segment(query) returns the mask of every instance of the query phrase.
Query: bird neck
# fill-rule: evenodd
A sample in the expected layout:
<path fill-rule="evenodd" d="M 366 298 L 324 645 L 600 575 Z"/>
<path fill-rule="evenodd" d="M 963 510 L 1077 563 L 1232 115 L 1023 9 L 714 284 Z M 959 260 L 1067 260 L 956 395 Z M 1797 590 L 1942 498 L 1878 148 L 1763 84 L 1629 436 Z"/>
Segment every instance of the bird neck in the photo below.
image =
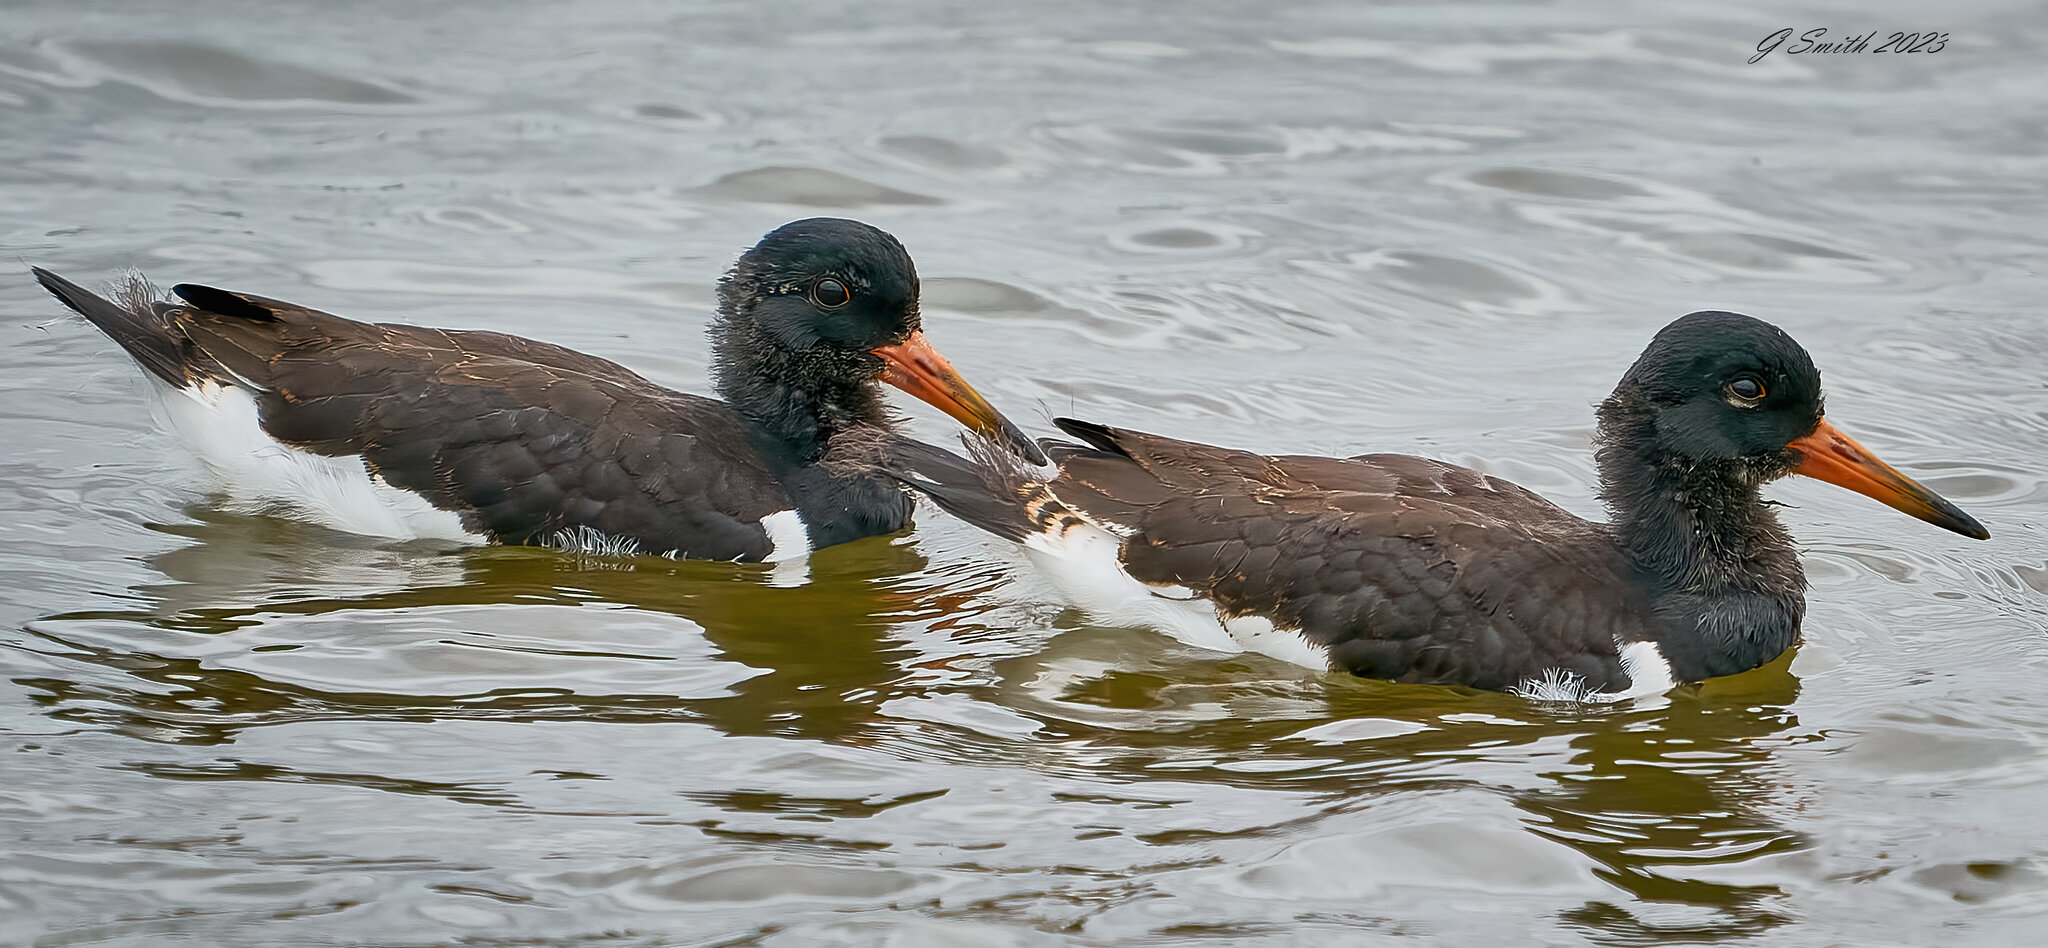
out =
<path fill-rule="evenodd" d="M 734 317 L 722 311 L 712 330 L 712 373 L 715 390 L 722 399 L 747 418 L 798 466 L 813 465 L 823 459 L 834 436 L 863 426 L 886 429 L 893 426 L 875 380 L 876 370 L 866 353 L 819 345 L 801 351 L 785 345 L 759 326 Z"/>
<path fill-rule="evenodd" d="M 1612 515 L 1611 529 L 1623 553 L 1647 580 L 1658 613 L 1698 649 L 1705 677 L 1742 671 L 1770 661 L 1795 641 L 1804 609 L 1805 577 L 1792 542 L 1771 507 L 1758 495 L 1763 478 L 1742 459 L 1699 459 L 1680 456 L 1659 445 L 1654 410 L 1617 394 L 1601 406 L 1597 458 L 1603 498 Z"/>

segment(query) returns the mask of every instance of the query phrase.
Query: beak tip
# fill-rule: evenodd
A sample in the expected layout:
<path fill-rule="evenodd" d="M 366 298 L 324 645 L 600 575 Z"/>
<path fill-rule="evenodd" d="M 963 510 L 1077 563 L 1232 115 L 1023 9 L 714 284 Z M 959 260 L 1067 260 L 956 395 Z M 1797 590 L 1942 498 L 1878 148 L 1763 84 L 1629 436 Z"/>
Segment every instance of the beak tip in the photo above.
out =
<path fill-rule="evenodd" d="M 1031 465 L 1042 467 L 1050 463 L 1040 444 L 1007 419 L 999 419 L 1000 423 L 997 431 L 987 434 L 991 439 L 1004 445 L 1014 454 Z"/>
<path fill-rule="evenodd" d="M 1976 518 L 1945 499 L 1928 492 L 1927 498 L 1932 501 L 1928 509 L 1919 512 L 1907 511 L 1920 518 L 1955 533 L 1977 540 L 1988 540 L 1991 534 Z"/>

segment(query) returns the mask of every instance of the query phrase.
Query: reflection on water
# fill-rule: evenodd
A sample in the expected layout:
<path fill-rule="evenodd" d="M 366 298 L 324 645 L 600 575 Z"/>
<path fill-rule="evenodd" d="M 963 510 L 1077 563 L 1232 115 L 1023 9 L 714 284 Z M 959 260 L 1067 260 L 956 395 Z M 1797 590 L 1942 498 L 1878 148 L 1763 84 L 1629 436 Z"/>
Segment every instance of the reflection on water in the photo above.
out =
<path fill-rule="evenodd" d="M 884 540 L 851 544 L 815 558 L 808 584 L 780 589 L 770 569 L 633 557 L 583 557 L 515 547 L 435 554 L 395 548 L 294 523 L 208 513 L 214 522 L 178 530 L 198 542 L 149 559 L 172 582 L 138 588 L 155 605 L 145 612 L 100 611 L 52 616 L 27 626 L 53 662 L 85 662 L 121 671 L 137 680 L 128 688 L 82 687 L 67 678 L 29 678 L 54 717 L 105 726 L 153 740 L 230 744 L 245 728 L 311 720 L 564 719 L 625 723 L 701 719 L 732 735 L 778 735 L 826 740 L 852 738 L 868 722 L 910 653 L 884 640 L 891 621 L 922 609 L 947 609 L 962 593 L 935 594 L 929 604 L 899 580 L 925 565 L 911 548 Z M 145 637 L 149 652 L 125 651 L 119 631 L 138 622 L 164 633 Z M 775 634 L 761 634 L 763 616 L 775 616 Z"/>
<path fill-rule="evenodd" d="M 1613 886 L 1574 886 L 1542 872 L 1503 882 L 1598 893 L 1561 916 L 1575 924 L 1641 941 L 1697 941 L 1754 934 L 1786 921 L 1783 890 L 1769 884 L 1734 885 L 1702 880 L 1695 870 L 1798 849 L 1800 837 L 1775 821 L 1787 791 L 1772 753 L 1798 723 L 1790 708 L 1799 693 L 1786 659 L 1739 679 L 1684 690 L 1655 710 L 1569 709 L 1456 690 L 1341 681 L 1310 684 L 1245 676 L 1278 668 L 1225 669 L 1214 679 L 1189 676 L 1187 667 L 1062 651 L 1056 643 L 1049 656 L 1012 660 L 1025 696 L 1012 695 L 1011 706 L 1046 718 L 1039 735 L 1077 753 L 1071 762 L 1044 745 L 1029 748 L 1030 766 L 1069 764 L 1073 773 L 1120 774 L 1137 783 L 1161 776 L 1308 793 L 1330 802 L 1313 820 L 1370 805 L 1377 798 L 1481 788 L 1511 800 L 1528 832 L 1580 854 L 1568 859 L 1529 850 L 1529 843 L 1484 837 L 1460 843 L 1429 832 L 1407 841 L 1408 857 L 1484 877 L 1507 845 L 1525 861 Z M 1347 868 L 1352 877 L 1340 884 L 1316 883 L 1333 896 L 1372 896 L 1388 886 L 1415 885 L 1422 867 L 1382 854 Z M 1270 870 L 1295 882 L 1323 876 L 1328 865 Z M 1234 832 L 1193 830 L 1178 838 L 1228 839 Z M 1373 836 L 1341 844 L 1378 848 L 1390 842 Z M 1329 851 L 1328 840 L 1302 845 Z"/>
<path fill-rule="evenodd" d="M 1774 667 L 1628 707 L 1583 709 L 1313 675 L 1257 657 L 1211 655 L 1061 610 L 1011 552 L 932 512 L 911 533 L 823 551 L 802 584 L 769 568 L 386 544 L 221 511 L 142 410 L 137 370 L 85 325 L 58 315 L 20 267 L 0 269 L 0 439 L 0 837 L 0 944 L 1379 944 L 2033 944 L 2048 884 L 2048 716 L 2037 697 L 2048 666 L 2048 428 L 2039 287 L 2048 187 L 2035 111 L 2046 20 L 2034 6 L 1857 8 L 1871 26 L 1949 29 L 1954 44 L 1938 56 L 1747 57 L 1783 14 L 1757 5 L 1639 11 L 1628 24 L 1599 7 L 1286 5 L 1255 16 L 1145 4 L 842 10 L 592 0 L 567 18 L 546 4 L 365 2 L 322 28 L 212 0 L 121 8 L 20 0 L 0 22 L 0 251 L 91 282 L 139 265 L 160 280 L 226 284 L 366 318 L 515 331 L 624 361 L 667 385 L 704 390 L 703 327 L 719 272 L 772 225 L 821 212 L 866 217 L 901 237 L 920 263 L 927 330 L 982 390 L 1020 422 L 1068 414 L 1220 443 L 1285 452 L 1416 451 L 1483 468 L 1594 514 L 1590 407 L 1670 317 L 1713 306 L 1776 320 L 1814 351 L 1838 423 L 1987 522 L 1995 539 L 1971 545 L 1821 483 L 1774 485 L 1813 583 L 1805 646 Z M 914 430 L 944 438 L 952 425 L 912 404 Z"/>
<path fill-rule="evenodd" d="M 1562 922 L 1641 941 L 1753 934 L 1785 921 L 1778 887 L 1699 880 L 1693 871 L 1796 848 L 1799 838 L 1772 818 L 1786 803 L 1773 740 L 1795 729 L 1796 683 L 1783 666 L 1676 695 L 1665 706 L 1635 710 L 1551 708 L 1497 695 L 1312 677 L 1253 656 L 1222 659 L 1177 650 L 1146 632 L 1081 628 L 988 665 L 970 654 L 935 661 L 893 630 L 925 621 L 950 638 L 976 636 L 987 582 L 932 576 L 925 558 L 900 541 L 875 539 L 823 552 L 805 586 L 777 589 L 767 568 L 500 549 L 443 552 L 382 544 L 283 521 L 201 512 L 203 521 L 173 529 L 191 542 L 147 559 L 163 580 L 138 587 L 141 608 L 52 615 L 27 626 L 40 673 L 14 678 L 48 720 L 146 741 L 219 749 L 203 757 L 126 761 L 116 769 L 168 781 L 322 787 L 418 796 L 517 812 L 552 811 L 551 795 L 489 779 L 432 779 L 333 766 L 343 759 L 281 763 L 245 757 L 252 730 L 487 722 L 611 729 L 621 725 L 706 724 L 727 741 L 755 738 L 825 742 L 941 770 L 965 763 L 1039 775 L 1063 797 L 1125 812 L 1063 830 L 1080 839 L 1121 838 L 1164 853 L 1172 882 L 1264 902 L 1283 894 L 1308 904 L 1484 881 L 1491 895 L 1553 901 Z M 724 817 L 695 821 L 707 838 L 735 844 L 856 854 L 897 848 L 845 829 L 895 811 L 945 806 L 949 785 L 833 791 L 829 765 L 803 788 L 741 782 L 680 791 L 694 809 Z M 649 884 L 679 903 L 733 901 L 735 891 L 762 884 L 713 860 L 692 872 L 562 879 L 573 890 L 625 899 Z M 1474 793 L 1506 802 L 1522 815 L 1494 825 L 1376 816 L 1414 799 Z M 831 871 L 793 889 L 868 899 L 930 884 L 924 875 Z M 1178 796 L 1276 794 L 1297 802 L 1279 814 L 1187 812 L 1188 800 L 1124 799 L 1112 785 Z M 1057 871 L 1061 848 L 1008 839 L 973 845 L 1020 849 L 1037 872 Z M 613 781 L 609 766 L 547 770 L 552 781 Z M 937 817 L 933 844 L 956 817 Z M 1143 898 L 1144 884 L 1112 900 Z"/>

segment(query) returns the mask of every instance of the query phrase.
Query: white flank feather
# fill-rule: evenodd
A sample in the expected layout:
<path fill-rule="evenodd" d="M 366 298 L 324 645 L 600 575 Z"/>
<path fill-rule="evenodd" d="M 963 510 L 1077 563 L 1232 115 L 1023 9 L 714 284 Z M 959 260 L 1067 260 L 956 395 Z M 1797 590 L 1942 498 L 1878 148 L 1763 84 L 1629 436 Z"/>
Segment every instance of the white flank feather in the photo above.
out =
<path fill-rule="evenodd" d="M 246 389 L 212 383 L 177 389 L 154 380 L 153 413 L 161 425 L 180 439 L 226 492 L 238 502 L 277 509 L 291 516 L 347 532 L 396 539 L 435 539 L 475 543 L 485 538 L 465 528 L 456 512 L 438 509 L 417 494 L 394 487 L 369 472 L 359 456 L 328 457 L 279 443 L 261 429 L 256 401 Z"/>

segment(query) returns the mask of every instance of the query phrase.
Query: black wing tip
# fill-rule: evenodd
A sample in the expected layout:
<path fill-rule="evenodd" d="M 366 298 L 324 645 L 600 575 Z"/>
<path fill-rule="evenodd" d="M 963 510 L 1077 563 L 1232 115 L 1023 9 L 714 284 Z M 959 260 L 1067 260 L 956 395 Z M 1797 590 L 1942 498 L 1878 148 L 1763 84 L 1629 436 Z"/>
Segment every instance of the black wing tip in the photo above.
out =
<path fill-rule="evenodd" d="M 1067 417 L 1055 417 L 1052 423 L 1068 434 L 1084 442 L 1095 449 L 1128 457 L 1130 453 L 1118 444 L 1118 430 L 1109 426 Z"/>
<path fill-rule="evenodd" d="M 269 308 L 234 292 L 200 284 L 181 283 L 171 286 L 171 292 L 188 303 L 202 310 L 221 315 L 266 322 L 277 320 L 277 315 Z"/>

